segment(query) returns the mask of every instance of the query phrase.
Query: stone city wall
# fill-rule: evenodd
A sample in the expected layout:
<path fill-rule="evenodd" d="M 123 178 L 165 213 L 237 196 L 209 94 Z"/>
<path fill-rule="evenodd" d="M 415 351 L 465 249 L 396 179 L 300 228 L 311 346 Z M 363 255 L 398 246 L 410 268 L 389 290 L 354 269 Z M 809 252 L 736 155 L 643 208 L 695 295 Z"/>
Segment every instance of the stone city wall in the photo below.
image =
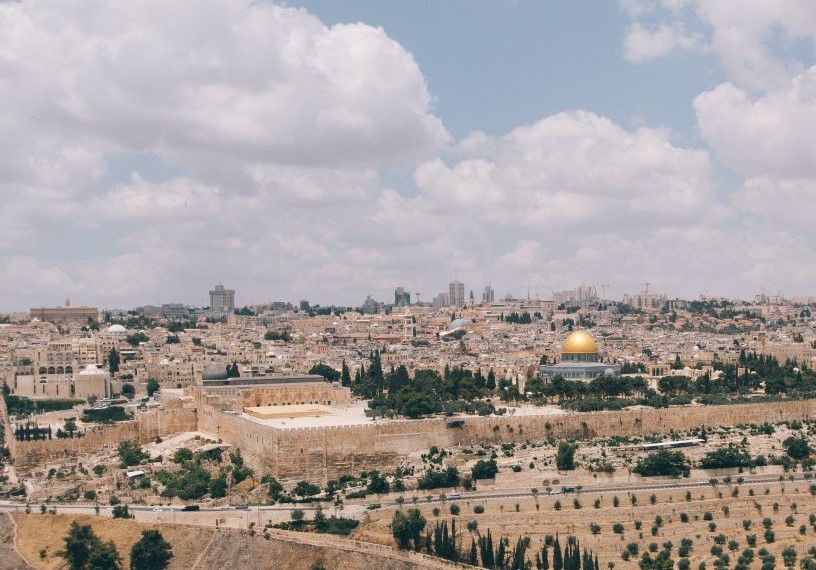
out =
<path fill-rule="evenodd" d="M 197 430 L 197 413 L 195 409 L 187 408 L 176 408 L 174 409 L 154 409 L 137 413 L 136 417 L 140 443 L 151 443 L 158 437 L 165 438 L 185 432 L 192 432 Z"/>
<path fill-rule="evenodd" d="M 788 420 L 813 418 L 816 411 L 816 400 L 806 401 L 718 406 L 699 406 L 665 409 L 648 408 L 614 412 L 570 413 L 541 416 L 467 417 L 462 427 L 448 427 L 449 419 L 439 418 L 378 423 L 356 426 L 325 427 L 279 430 L 205 405 L 200 411 L 198 428 L 242 449 L 247 463 L 260 474 L 271 474 L 283 479 L 305 479 L 322 483 L 345 474 L 374 469 L 389 470 L 406 459 L 409 453 L 425 451 L 434 444 L 441 447 L 527 440 L 630 436 L 681 431 L 700 426 L 711 427 L 725 425 L 773 423 Z"/>
<path fill-rule="evenodd" d="M 105 449 L 115 450 L 120 442 L 124 440 L 139 440 L 139 434 L 137 421 L 128 421 L 110 425 L 101 426 L 90 428 L 83 432 L 83 437 L 76 437 L 72 439 L 57 439 L 32 441 L 14 442 L 12 453 L 15 467 L 19 470 L 25 470 L 48 463 L 66 461 L 74 461 L 84 455 L 99 452 Z"/>

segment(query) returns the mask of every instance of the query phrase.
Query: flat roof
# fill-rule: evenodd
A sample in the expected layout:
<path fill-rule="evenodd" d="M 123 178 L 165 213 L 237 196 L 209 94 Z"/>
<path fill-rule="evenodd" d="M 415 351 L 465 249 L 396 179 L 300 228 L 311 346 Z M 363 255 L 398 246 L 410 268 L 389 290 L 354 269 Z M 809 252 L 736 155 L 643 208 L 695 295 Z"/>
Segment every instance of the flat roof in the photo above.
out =
<path fill-rule="evenodd" d="M 238 377 L 225 379 L 211 380 L 204 380 L 200 386 L 205 387 L 223 387 L 227 386 L 232 387 L 247 387 L 261 385 L 296 384 L 297 383 L 327 383 L 326 379 L 322 376 L 318 375 L 273 375 L 269 376 Z"/>

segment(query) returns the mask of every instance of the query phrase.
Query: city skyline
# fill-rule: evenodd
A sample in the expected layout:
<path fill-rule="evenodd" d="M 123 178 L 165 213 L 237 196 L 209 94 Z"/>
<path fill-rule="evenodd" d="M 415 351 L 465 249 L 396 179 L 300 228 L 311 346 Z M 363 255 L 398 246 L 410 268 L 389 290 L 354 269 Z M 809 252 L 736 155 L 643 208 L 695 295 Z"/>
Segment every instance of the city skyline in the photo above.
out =
<path fill-rule="evenodd" d="M 809 125 L 816 116 L 814 49 L 816 9 L 811 3 L 787 0 L 767 10 L 762 2 L 712 4 L 630 0 L 604 4 L 507 1 L 474 6 L 460 2 L 398 7 L 363 1 L 343 3 L 304 0 L 287 4 L 227 0 L 202 4 L 146 2 L 115 8 L 105 3 L 0 2 L 6 72 L 0 80 L 5 132 L 0 178 L 4 190 L 0 290 L 4 312 L 60 303 L 63 298 L 109 307 L 140 305 L 157 298 L 195 304 L 201 283 L 229 282 L 244 303 L 277 298 L 355 305 L 369 292 L 388 300 L 396 283 L 432 299 L 455 274 L 478 297 L 489 282 L 498 297 L 569 288 L 581 283 L 610 283 L 608 294 L 637 293 L 647 281 L 673 297 L 717 296 L 750 298 L 763 288 L 793 296 L 811 294 L 816 275 L 816 239 L 807 214 L 816 175 Z"/>

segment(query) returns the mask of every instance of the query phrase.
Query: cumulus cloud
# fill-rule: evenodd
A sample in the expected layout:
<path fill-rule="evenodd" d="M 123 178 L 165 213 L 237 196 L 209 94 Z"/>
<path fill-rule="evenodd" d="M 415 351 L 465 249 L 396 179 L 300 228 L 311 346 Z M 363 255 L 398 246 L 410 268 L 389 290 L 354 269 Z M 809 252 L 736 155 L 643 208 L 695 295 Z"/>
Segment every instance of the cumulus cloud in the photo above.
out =
<path fill-rule="evenodd" d="M 816 177 L 816 149 L 813 144 L 813 133 L 816 128 L 816 66 L 796 77 L 784 87 L 755 97 L 731 83 L 725 83 L 698 96 L 694 102 L 701 133 L 723 162 L 744 176 L 768 176 L 788 178 Z"/>
<path fill-rule="evenodd" d="M 324 302 L 360 303 L 367 292 L 383 295 L 399 283 L 416 292 L 458 276 L 477 292 L 485 282 L 517 294 L 526 282 L 542 291 L 604 280 L 625 291 L 648 279 L 679 295 L 699 292 L 745 293 L 774 274 L 801 284 L 812 278 L 813 247 L 779 226 L 785 210 L 773 206 L 807 201 L 814 156 L 803 138 L 812 122 L 812 82 L 808 73 L 760 96 L 735 79 L 696 100 L 701 132 L 723 162 L 749 180 L 729 197 L 715 184 L 717 167 L 707 150 L 678 147 L 664 128 L 629 129 L 590 111 L 559 112 L 497 135 L 475 132 L 454 143 L 432 107 L 432 97 L 414 57 L 381 29 L 363 24 L 327 26 L 306 11 L 250 0 L 111 3 L 71 1 L 0 3 L 0 130 L 0 181 L 4 198 L 0 240 L 0 294 L 14 309 L 71 298 L 108 307 L 174 300 L 206 305 L 206 289 L 219 280 L 238 289 L 240 302 L 307 297 Z M 678 19 L 700 5 L 682 0 L 626 2 L 633 16 L 665 15 L 665 22 L 632 23 L 644 33 L 629 55 L 640 60 L 713 42 L 712 36 Z M 110 165 L 138 155 L 167 166 L 169 173 L 158 177 L 149 167 L 123 175 Z M 776 260 L 771 242 L 785 244 Z M 720 246 L 740 257 L 724 260 Z M 768 159 L 751 154 L 752 145 L 763 150 Z M 805 33 L 792 26 L 791 38 Z"/>
<path fill-rule="evenodd" d="M 326 26 L 307 12 L 259 1 L 200 2 L 189 0 L 172 3 L 153 1 L 116 5 L 94 0 L 87 2 L 29 2 L 0 5 L 5 76 L 15 78 L 15 85 L 43 94 L 43 100 L 23 103 L 34 116 L 132 150 L 158 150 L 174 157 L 174 151 L 296 164 L 371 162 L 373 155 L 385 162 L 426 155 L 446 143 L 448 136 L 440 120 L 430 113 L 430 95 L 414 58 L 380 29 L 361 24 Z"/>
<path fill-rule="evenodd" d="M 710 50 L 718 56 L 730 81 L 743 88 L 761 90 L 781 85 L 802 70 L 803 62 L 778 55 L 779 47 L 785 48 L 798 41 L 808 42 L 811 47 L 816 39 L 816 4 L 808 0 L 778 0 L 772 3 L 761 0 L 721 0 L 717 1 L 689 0 L 622 0 L 620 5 L 635 21 L 628 30 L 624 40 L 624 55 L 635 62 L 661 57 L 676 49 L 687 50 Z"/>
<path fill-rule="evenodd" d="M 663 57 L 675 49 L 682 50 L 700 49 L 703 44 L 702 37 L 698 34 L 688 32 L 681 23 L 663 24 L 652 30 L 648 29 L 638 22 L 628 28 L 624 42 L 624 56 L 627 60 L 637 63 Z"/>

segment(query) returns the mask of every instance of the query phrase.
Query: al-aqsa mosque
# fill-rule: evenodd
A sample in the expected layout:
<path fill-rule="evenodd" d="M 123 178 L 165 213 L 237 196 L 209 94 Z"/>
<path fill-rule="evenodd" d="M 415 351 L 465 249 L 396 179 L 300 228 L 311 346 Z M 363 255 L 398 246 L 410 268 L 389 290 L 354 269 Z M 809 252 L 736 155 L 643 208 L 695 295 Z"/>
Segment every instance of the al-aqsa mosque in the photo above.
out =
<path fill-rule="evenodd" d="M 599 376 L 612 376 L 619 375 L 621 371 L 621 365 L 612 363 L 603 363 L 599 357 L 597 344 L 592 336 L 584 330 L 578 330 L 567 336 L 562 347 L 561 362 L 556 364 L 542 365 L 538 368 L 543 379 L 550 380 L 556 376 L 560 376 L 567 380 L 590 381 Z"/>

